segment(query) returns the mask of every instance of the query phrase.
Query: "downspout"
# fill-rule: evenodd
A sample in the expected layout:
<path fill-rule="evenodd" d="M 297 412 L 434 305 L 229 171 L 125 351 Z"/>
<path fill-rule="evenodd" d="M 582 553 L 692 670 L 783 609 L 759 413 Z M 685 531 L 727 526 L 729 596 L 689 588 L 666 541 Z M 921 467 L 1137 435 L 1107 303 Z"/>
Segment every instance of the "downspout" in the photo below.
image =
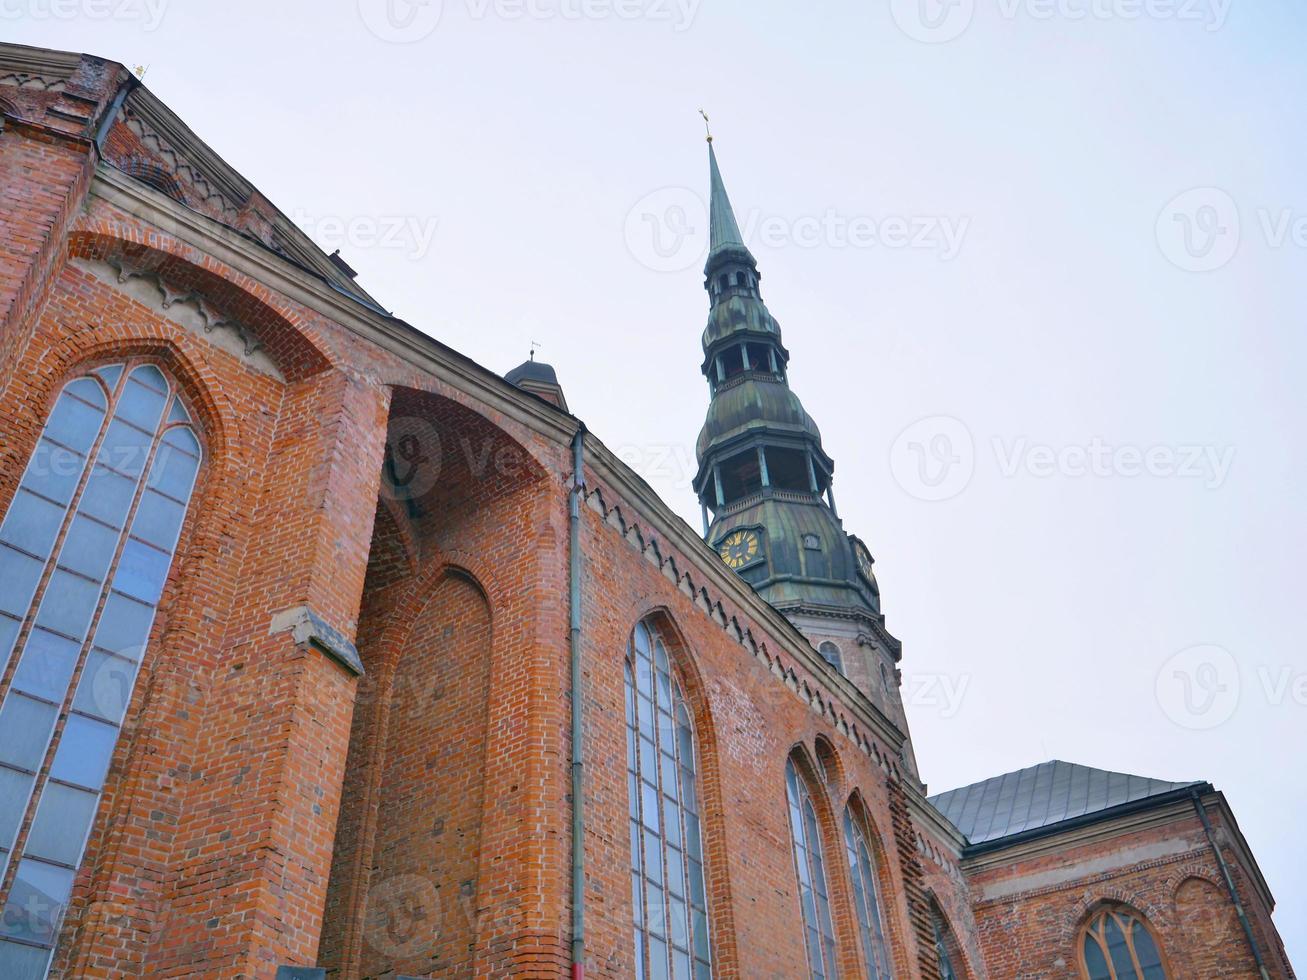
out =
<path fill-rule="evenodd" d="M 583 980 L 585 959 L 584 913 L 583 733 L 581 636 L 582 614 L 582 568 L 580 546 L 581 499 L 584 491 L 583 450 L 585 427 L 581 424 L 572 439 L 573 473 L 569 504 L 569 565 L 571 732 L 572 853 L 571 858 L 571 899 L 572 911 L 571 972 L 572 980 Z"/>
<path fill-rule="evenodd" d="M 1220 850 L 1205 808 L 1200 801 L 1199 793 L 1197 789 L 1191 791 L 1191 798 L 1203 826 L 1207 838 L 1221 871 L 1231 900 L 1253 955 L 1260 977 L 1264 980 L 1270 980 L 1270 975 L 1264 963 L 1260 950 L 1244 908 L 1239 898 L 1231 872 Z"/>
<path fill-rule="evenodd" d="M 104 143 L 121 108 L 130 92 L 141 85 L 140 81 L 129 71 L 128 77 L 119 88 L 113 101 L 102 117 L 94 141 L 98 155 L 102 158 L 103 154 Z"/>

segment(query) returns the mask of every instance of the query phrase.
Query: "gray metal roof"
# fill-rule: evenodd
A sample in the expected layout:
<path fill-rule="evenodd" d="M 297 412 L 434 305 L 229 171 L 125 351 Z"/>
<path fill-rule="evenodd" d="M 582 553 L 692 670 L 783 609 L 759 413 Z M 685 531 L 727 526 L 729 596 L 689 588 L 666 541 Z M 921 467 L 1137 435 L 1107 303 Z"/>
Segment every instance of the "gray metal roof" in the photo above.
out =
<path fill-rule="evenodd" d="M 1055 760 L 929 797 L 929 801 L 975 845 L 1047 827 L 1126 804 L 1182 789 L 1205 786 L 1202 782 L 1171 782 L 1115 772 Z"/>

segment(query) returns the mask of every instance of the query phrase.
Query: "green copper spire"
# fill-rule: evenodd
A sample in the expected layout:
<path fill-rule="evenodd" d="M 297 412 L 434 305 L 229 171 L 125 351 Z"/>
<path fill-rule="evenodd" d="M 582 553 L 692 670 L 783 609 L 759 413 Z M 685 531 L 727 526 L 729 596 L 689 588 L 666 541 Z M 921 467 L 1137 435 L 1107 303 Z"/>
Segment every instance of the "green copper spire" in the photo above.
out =
<path fill-rule="evenodd" d="M 741 258 L 747 257 L 746 261 L 756 265 L 745 244 L 722 178 L 710 135 L 709 140 L 710 172 L 710 247 L 707 268 L 712 269 L 718 259 L 729 254 Z"/>
<path fill-rule="evenodd" d="M 762 300 L 757 262 L 745 244 L 724 184 L 710 135 L 710 249 L 704 276 L 711 308 L 702 339 L 704 359 L 701 366 L 712 397 L 696 447 L 699 466 L 694 483 L 703 508 L 705 536 L 729 564 L 782 611 L 832 615 L 854 620 L 879 621 L 879 593 L 866 549 L 844 531 L 835 509 L 832 485 L 834 463 L 822 446 L 820 431 L 788 384 L 789 353 L 782 343 L 780 326 Z"/>

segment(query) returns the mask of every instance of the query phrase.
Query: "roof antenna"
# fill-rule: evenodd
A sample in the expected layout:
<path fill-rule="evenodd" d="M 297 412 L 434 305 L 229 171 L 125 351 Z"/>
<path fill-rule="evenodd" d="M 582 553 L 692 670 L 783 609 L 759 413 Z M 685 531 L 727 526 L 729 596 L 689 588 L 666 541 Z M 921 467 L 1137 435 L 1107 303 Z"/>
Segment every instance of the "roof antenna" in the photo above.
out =
<path fill-rule="evenodd" d="M 699 113 L 703 117 L 705 124 L 705 128 L 707 132 L 707 142 L 711 144 L 713 141 L 713 137 L 711 133 L 709 118 L 704 109 L 700 108 Z"/>
<path fill-rule="evenodd" d="M 534 356 L 537 349 L 542 347 L 543 345 L 535 341 L 531 341 L 530 346 L 530 353 L 529 360 L 534 362 Z"/>

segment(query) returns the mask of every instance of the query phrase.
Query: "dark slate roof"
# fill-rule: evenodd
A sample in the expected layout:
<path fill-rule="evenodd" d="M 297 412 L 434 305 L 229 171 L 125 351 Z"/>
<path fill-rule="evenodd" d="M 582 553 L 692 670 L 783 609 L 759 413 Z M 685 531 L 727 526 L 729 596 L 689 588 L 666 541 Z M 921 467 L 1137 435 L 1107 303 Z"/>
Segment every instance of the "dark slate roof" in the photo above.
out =
<path fill-rule="evenodd" d="M 559 384 L 554 367 L 532 359 L 519 365 L 505 375 L 505 380 L 512 384 L 518 385 L 523 381 L 535 381 L 555 385 Z"/>
<path fill-rule="evenodd" d="M 929 797 L 929 801 L 966 836 L 970 844 L 974 845 L 1044 828 L 1180 789 L 1206 786 L 1201 782 L 1170 782 L 1110 771 L 1055 760 Z"/>

